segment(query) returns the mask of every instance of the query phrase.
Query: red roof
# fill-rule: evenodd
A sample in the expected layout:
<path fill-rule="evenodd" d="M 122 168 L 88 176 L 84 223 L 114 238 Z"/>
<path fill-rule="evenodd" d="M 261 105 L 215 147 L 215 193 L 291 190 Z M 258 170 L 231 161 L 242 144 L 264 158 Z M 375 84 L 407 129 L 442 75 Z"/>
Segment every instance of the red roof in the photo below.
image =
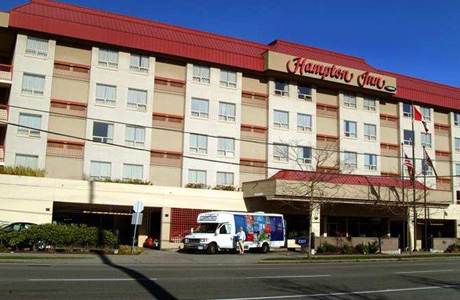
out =
<path fill-rule="evenodd" d="M 44 0 L 31 0 L 31 2 L 10 10 L 9 26 L 24 29 L 101 43 L 192 59 L 250 70 L 262 72 L 264 68 L 264 60 L 262 54 L 269 50 L 292 55 L 299 56 L 351 68 L 383 74 L 397 78 L 397 92 L 395 97 L 405 100 L 411 100 L 420 103 L 460 110 L 460 89 L 385 71 L 378 70 L 367 64 L 364 59 L 334 52 L 278 40 L 267 45 L 161 23 L 82 7 Z"/>
<path fill-rule="evenodd" d="M 292 180 L 295 181 L 308 181 L 317 176 L 315 180 L 323 182 L 328 182 L 338 184 L 343 184 L 373 186 L 389 187 L 402 188 L 402 180 L 396 178 L 377 176 L 354 175 L 348 174 L 337 174 L 329 173 L 318 176 L 316 172 L 306 171 L 299 171 L 283 170 L 278 172 L 268 179 Z M 412 181 L 408 180 L 404 180 L 404 188 L 412 188 Z M 424 189 L 424 185 L 417 181 L 416 182 L 416 189 Z"/>

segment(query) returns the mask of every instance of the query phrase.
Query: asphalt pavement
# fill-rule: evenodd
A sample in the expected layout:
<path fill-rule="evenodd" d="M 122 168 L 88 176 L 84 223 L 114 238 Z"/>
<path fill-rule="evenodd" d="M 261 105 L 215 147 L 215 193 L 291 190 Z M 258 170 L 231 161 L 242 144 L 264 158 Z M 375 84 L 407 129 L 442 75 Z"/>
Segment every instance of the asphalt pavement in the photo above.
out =
<path fill-rule="evenodd" d="M 222 254 L 212 256 L 159 251 L 152 254 L 152 261 L 148 263 L 129 261 L 127 256 L 124 262 L 120 257 L 108 256 L 100 256 L 87 259 L 63 261 L 31 261 L 19 263 L 0 263 L 0 299 L 95 299 L 136 299 L 252 299 L 256 300 L 271 299 L 409 299 L 460 299 L 460 259 L 427 260 L 410 262 L 403 261 L 297 264 L 262 264 L 256 263 L 263 255 L 247 253 L 243 256 Z M 139 259 L 148 261 L 148 254 Z"/>

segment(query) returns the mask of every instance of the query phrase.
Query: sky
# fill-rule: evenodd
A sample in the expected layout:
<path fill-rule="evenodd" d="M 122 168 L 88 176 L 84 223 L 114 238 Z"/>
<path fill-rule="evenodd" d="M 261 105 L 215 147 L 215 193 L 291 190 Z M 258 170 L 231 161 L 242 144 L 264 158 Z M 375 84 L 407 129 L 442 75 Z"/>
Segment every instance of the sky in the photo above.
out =
<path fill-rule="evenodd" d="M 388 0 L 384 1 L 350 0 L 295 1 L 291 0 L 235 0 L 220 1 L 214 0 L 202 1 L 170 0 L 59 0 L 64 2 L 142 18 L 267 44 L 276 39 L 284 40 L 364 58 L 371 65 L 376 68 L 454 86 L 460 88 L 460 0 Z M 0 0 L 0 10 L 7 11 L 14 7 L 27 2 L 27 0 Z"/>

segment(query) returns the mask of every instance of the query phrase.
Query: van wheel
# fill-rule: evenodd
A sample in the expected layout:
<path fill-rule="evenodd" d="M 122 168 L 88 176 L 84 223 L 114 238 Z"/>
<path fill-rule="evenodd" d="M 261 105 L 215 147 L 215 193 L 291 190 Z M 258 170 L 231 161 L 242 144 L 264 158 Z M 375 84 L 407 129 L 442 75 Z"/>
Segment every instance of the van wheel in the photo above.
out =
<path fill-rule="evenodd" d="M 261 248 L 261 253 L 265 253 L 264 254 L 269 252 L 270 248 L 268 244 L 269 243 L 264 243 Z"/>
<path fill-rule="evenodd" d="M 217 253 L 217 245 L 214 243 L 210 243 L 208 247 L 207 252 L 209 254 L 213 254 Z"/>

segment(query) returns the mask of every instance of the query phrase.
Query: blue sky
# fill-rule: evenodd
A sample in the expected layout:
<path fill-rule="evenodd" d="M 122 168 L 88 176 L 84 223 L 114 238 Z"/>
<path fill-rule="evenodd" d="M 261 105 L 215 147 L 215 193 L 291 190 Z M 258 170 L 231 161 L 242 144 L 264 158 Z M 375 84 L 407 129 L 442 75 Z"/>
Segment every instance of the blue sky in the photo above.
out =
<path fill-rule="evenodd" d="M 267 44 L 276 38 L 365 58 L 369 64 L 377 68 L 455 86 L 460 88 L 460 0 L 392 0 L 382 1 L 348 0 L 299 1 L 285 0 L 219 1 L 215 0 L 201 1 L 170 0 L 166 1 L 150 0 L 60 0 L 64 2 L 85 6 L 191 28 L 249 40 Z M 8 10 L 27 1 L 23 0 L 1 0 L 0 10 Z"/>

